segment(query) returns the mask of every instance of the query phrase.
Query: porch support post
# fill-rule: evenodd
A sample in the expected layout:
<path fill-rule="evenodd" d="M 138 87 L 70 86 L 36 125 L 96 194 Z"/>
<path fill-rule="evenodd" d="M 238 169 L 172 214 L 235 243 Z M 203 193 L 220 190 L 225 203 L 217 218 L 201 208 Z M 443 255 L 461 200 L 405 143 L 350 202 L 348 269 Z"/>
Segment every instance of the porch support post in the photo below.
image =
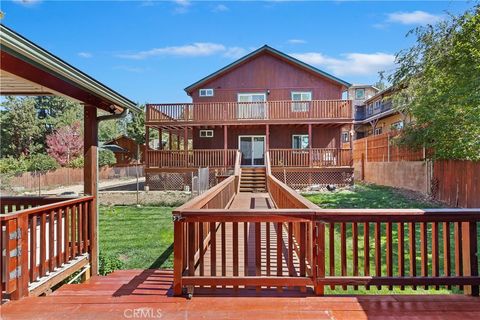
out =
<path fill-rule="evenodd" d="M 463 260 L 463 276 L 478 277 L 478 259 L 477 236 L 478 238 L 477 229 L 477 222 L 471 221 L 461 223 L 462 231 L 462 252 L 461 252 Z M 464 288 L 464 294 L 469 295 L 475 296 L 479 296 L 479 285 L 467 285 L 462 288 Z"/>
<path fill-rule="evenodd" d="M 184 129 L 184 145 L 185 163 L 185 167 L 188 167 L 188 127 L 185 126 Z"/>
<path fill-rule="evenodd" d="M 177 146 L 177 150 L 180 150 L 180 134 L 177 128 L 176 133 L 176 138 Z"/>
<path fill-rule="evenodd" d="M 169 150 L 172 150 L 172 132 L 170 128 L 169 133 Z"/>
<path fill-rule="evenodd" d="M 97 239 L 98 235 L 97 224 L 98 219 L 97 210 L 97 173 L 98 163 L 97 159 L 98 137 L 97 107 L 90 105 L 85 105 L 84 108 L 84 193 L 90 195 L 95 196 L 90 206 L 90 217 L 89 231 L 90 239 L 90 258 L 92 275 L 98 275 L 98 244 Z"/>
<path fill-rule="evenodd" d="M 165 149 L 163 147 L 163 143 L 162 139 L 163 131 L 161 128 L 158 128 L 159 144 L 159 149 L 161 150 Z"/>
<path fill-rule="evenodd" d="M 350 153 L 350 166 L 353 166 L 353 140 L 355 133 L 354 128 L 354 124 L 352 123 L 350 127 L 349 137 Z"/>
<path fill-rule="evenodd" d="M 312 124 L 308 124 L 308 129 L 309 153 L 309 167 L 312 167 L 313 162 L 312 159 L 312 153 L 313 155 L 312 146 Z"/>
<path fill-rule="evenodd" d="M 265 133 L 266 137 L 266 151 L 269 151 L 270 149 L 270 139 L 269 137 L 270 133 L 270 129 L 269 124 L 266 124 L 266 129 Z"/>
<path fill-rule="evenodd" d="M 223 128 L 224 133 L 223 131 L 224 148 L 224 166 L 226 169 L 227 165 L 227 157 L 228 139 L 228 129 L 227 125 L 224 125 Z"/>

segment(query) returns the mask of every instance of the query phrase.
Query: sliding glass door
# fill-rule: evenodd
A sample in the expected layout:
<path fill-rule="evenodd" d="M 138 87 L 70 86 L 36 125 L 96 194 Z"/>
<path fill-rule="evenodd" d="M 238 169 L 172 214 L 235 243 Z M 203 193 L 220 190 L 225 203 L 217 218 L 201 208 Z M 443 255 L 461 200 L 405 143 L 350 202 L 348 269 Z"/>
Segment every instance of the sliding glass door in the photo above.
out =
<path fill-rule="evenodd" d="M 241 165 L 246 166 L 265 166 L 265 136 L 239 136 L 239 148 L 242 154 L 242 158 Z"/>

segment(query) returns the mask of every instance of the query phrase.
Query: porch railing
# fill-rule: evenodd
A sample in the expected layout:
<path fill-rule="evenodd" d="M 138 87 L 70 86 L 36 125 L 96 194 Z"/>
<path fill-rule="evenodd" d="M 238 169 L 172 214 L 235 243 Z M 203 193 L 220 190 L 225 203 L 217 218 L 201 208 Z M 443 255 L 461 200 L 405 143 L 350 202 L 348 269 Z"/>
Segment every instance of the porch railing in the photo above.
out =
<path fill-rule="evenodd" d="M 350 149 L 334 148 L 314 148 L 310 149 L 269 149 L 272 168 L 273 167 L 327 167 L 350 166 L 352 165 L 352 155 Z"/>
<path fill-rule="evenodd" d="M 92 253 L 96 241 L 93 203 L 94 197 L 88 196 L 74 199 L 33 197 L 30 202 L 28 197 L 4 197 L 0 198 L 3 214 L 0 214 L 0 246 L 2 254 L 0 255 L 1 277 L 0 285 L 2 293 L 10 294 L 12 299 L 17 299 L 30 295 L 33 287 L 40 293 L 42 289 L 49 290 L 48 283 L 39 287 L 42 281 L 73 261 L 79 260 L 81 256 L 87 256 L 84 260 L 88 262 L 88 256 L 97 253 Z M 61 275 L 53 279 L 58 282 Z"/>
<path fill-rule="evenodd" d="M 186 151 L 180 150 L 148 150 L 146 153 L 146 164 L 148 168 L 187 168 L 210 167 L 234 167 L 237 149 L 195 149 Z"/>
<path fill-rule="evenodd" d="M 216 122 L 255 121 L 276 120 L 326 120 L 343 119 L 350 120 L 352 116 L 351 100 L 319 100 L 296 102 L 288 100 L 289 101 L 246 102 L 220 102 L 198 103 L 162 104 L 151 104 L 147 105 L 146 121 L 158 123 L 183 122 L 197 122 L 201 123 Z"/>
<path fill-rule="evenodd" d="M 267 164 L 267 188 L 276 208 L 268 210 L 238 210 L 228 209 L 229 202 L 234 196 L 235 177 L 231 177 L 188 204 L 174 211 L 175 238 L 174 251 L 174 294 L 181 295 L 183 286 L 191 289 L 195 286 L 222 287 L 255 287 L 259 290 L 275 287 L 280 291 L 285 287 L 300 287 L 304 292 L 310 285 L 316 294 L 324 294 L 325 287 L 357 290 L 361 287 L 393 288 L 410 286 L 416 289 L 422 287 L 435 289 L 457 286 L 467 294 L 478 295 L 480 282 L 478 261 L 477 228 L 480 218 L 480 209 L 347 209 L 327 210 L 319 208 L 300 196 L 280 181 L 271 176 L 270 168 Z"/>

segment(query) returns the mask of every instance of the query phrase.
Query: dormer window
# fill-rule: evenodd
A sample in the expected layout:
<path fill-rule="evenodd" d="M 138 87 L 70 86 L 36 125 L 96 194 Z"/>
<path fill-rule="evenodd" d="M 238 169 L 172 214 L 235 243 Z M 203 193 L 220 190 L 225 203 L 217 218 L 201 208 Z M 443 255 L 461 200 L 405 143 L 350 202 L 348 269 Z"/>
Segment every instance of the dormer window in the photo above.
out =
<path fill-rule="evenodd" d="M 199 92 L 199 96 L 202 97 L 213 97 L 214 95 L 214 89 L 209 88 L 211 89 L 200 89 Z"/>
<path fill-rule="evenodd" d="M 355 99 L 358 100 L 363 100 L 365 97 L 365 89 L 363 88 L 359 88 L 355 89 Z"/>

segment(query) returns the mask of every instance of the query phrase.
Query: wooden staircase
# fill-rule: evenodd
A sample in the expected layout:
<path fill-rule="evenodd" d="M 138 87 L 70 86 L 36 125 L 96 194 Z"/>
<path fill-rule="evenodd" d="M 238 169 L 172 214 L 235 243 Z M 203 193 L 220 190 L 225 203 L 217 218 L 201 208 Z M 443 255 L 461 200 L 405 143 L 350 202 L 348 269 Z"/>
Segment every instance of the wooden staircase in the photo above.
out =
<path fill-rule="evenodd" d="M 266 167 L 245 167 L 241 168 L 240 185 L 240 192 L 266 192 Z"/>

